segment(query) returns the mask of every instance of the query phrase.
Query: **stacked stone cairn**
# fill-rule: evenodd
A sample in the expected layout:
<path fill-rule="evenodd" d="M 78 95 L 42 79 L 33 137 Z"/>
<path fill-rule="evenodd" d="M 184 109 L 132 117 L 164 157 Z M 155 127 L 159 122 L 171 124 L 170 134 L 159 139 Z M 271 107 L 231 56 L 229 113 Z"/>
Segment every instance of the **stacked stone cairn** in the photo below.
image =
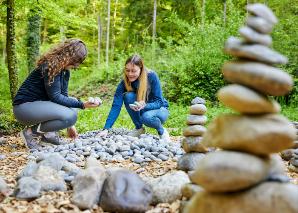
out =
<path fill-rule="evenodd" d="M 267 96 L 279 96 L 287 94 L 291 89 L 293 85 L 292 79 L 288 74 L 277 68 L 273 67 L 273 64 L 285 64 L 288 59 L 269 48 L 271 41 L 269 34 L 278 20 L 270 9 L 262 4 L 252 4 L 247 6 L 247 11 L 251 14 L 246 21 L 247 26 L 240 28 L 240 35 L 245 39 L 229 38 L 225 46 L 225 52 L 240 59 L 224 64 L 222 71 L 225 79 L 233 84 L 224 87 L 217 93 L 219 101 L 240 114 L 227 114 L 219 116 L 209 124 L 208 128 L 202 139 L 202 145 L 221 148 L 223 150 L 206 154 L 205 158 L 201 160 L 194 173 L 190 175 L 191 181 L 203 187 L 204 191 L 198 192 L 194 195 L 184 209 L 184 213 L 232 213 L 236 212 L 247 213 L 298 213 L 298 186 L 290 183 L 285 174 L 283 164 L 278 154 L 273 154 L 293 146 L 296 135 L 296 131 L 292 123 L 281 115 L 277 114 L 280 110 L 279 104 Z"/>
<path fill-rule="evenodd" d="M 294 146 L 289 149 L 285 150 L 281 152 L 281 156 L 285 161 L 289 161 L 289 170 L 294 172 L 298 173 L 298 122 L 293 122 L 294 125 L 296 129 L 296 141 L 294 141 Z"/>
<path fill-rule="evenodd" d="M 204 114 L 207 112 L 207 108 L 205 105 L 205 100 L 199 97 L 197 97 L 192 100 L 189 112 L 190 114 L 187 116 L 186 123 L 188 125 L 183 131 L 184 137 L 182 141 L 182 147 L 186 153 L 178 160 L 177 167 L 180 170 L 191 173 L 195 170 L 200 162 L 204 157 L 206 152 L 208 152 L 207 148 L 201 144 L 202 136 L 206 131 L 205 125 L 207 121 L 207 116 Z M 196 192 L 202 188 L 192 183 L 189 183 L 184 185 L 182 189 L 182 196 L 188 199 Z"/>

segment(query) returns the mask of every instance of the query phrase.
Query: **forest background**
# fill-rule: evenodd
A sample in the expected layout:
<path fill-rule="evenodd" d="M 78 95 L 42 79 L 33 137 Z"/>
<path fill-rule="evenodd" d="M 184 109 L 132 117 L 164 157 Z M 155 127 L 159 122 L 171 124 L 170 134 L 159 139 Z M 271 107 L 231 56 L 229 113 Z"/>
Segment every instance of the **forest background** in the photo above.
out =
<path fill-rule="evenodd" d="M 297 84 L 298 80 L 298 0 L 269 0 L 265 1 L 229 0 L 90 0 L 1 0 L 0 9 L 0 134 L 10 134 L 18 131 L 23 127 L 15 121 L 12 112 L 11 98 L 24 80 L 33 69 L 38 56 L 48 50 L 52 45 L 60 42 L 67 38 L 80 38 L 88 45 L 88 57 L 78 70 L 71 73 L 69 93 L 73 96 L 85 99 L 89 96 L 100 96 L 104 101 L 104 105 L 95 110 L 85 110 L 80 112 L 77 128 L 82 132 L 102 128 L 109 111 L 115 87 L 121 79 L 123 66 L 128 56 L 135 53 L 140 54 L 144 59 L 147 67 L 156 71 L 161 79 L 164 95 L 171 103 L 170 111 L 171 115 L 165 126 L 170 129 L 172 135 L 180 135 L 185 122 L 189 104 L 194 97 L 199 96 L 207 100 L 209 121 L 220 112 L 230 112 L 218 103 L 216 97 L 217 90 L 226 84 L 220 71 L 223 63 L 232 58 L 223 53 L 222 49 L 225 41 L 229 36 L 239 36 L 238 29 L 244 22 L 247 13 L 245 6 L 250 3 L 258 2 L 267 4 L 280 20 L 272 33 L 273 41 L 273 48 L 289 58 L 289 63 L 280 67 L 292 75 L 295 84 L 291 93 L 286 96 L 276 98 L 282 106 L 282 112 L 291 120 L 297 120 L 298 90 Z M 126 112 L 121 112 L 120 117 L 117 121 L 115 127 L 121 127 L 134 128 Z"/>

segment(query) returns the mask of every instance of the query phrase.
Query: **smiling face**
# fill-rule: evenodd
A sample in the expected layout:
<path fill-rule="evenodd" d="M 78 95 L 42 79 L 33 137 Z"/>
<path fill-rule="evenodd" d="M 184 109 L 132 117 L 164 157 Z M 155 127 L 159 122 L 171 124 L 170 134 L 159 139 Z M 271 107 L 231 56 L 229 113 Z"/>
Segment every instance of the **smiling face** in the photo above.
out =
<path fill-rule="evenodd" d="M 140 67 L 132 63 L 128 63 L 127 65 L 126 63 L 125 70 L 125 74 L 129 82 L 133 82 L 139 78 L 141 71 Z"/>

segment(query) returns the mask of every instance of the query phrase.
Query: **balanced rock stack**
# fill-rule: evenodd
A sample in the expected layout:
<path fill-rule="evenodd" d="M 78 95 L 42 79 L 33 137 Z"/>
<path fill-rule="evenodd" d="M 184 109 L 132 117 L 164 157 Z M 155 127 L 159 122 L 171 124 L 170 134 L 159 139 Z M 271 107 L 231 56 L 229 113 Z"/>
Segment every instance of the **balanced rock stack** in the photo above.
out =
<path fill-rule="evenodd" d="M 281 115 L 276 114 L 281 110 L 279 104 L 266 95 L 279 96 L 287 94 L 291 89 L 293 85 L 292 79 L 288 74 L 277 68 L 273 67 L 273 64 L 283 64 L 287 62 L 286 58 L 268 47 L 271 43 L 270 33 L 277 19 L 273 13 L 267 6 L 260 4 L 251 4 L 246 7 L 251 15 L 246 19 L 247 26 L 240 28 L 240 33 L 244 40 L 233 38 L 228 39 L 225 48 L 225 52 L 242 59 L 226 63 L 223 67 L 223 74 L 226 80 L 235 84 L 224 87 L 218 92 L 218 98 L 220 102 L 238 112 L 240 114 L 231 114 L 221 115 L 211 122 L 202 140 L 203 145 L 220 148 L 224 150 L 206 154 L 194 172 L 190 176 L 191 181 L 203 187 L 206 190 L 196 193 L 184 209 L 184 213 L 199 213 L 203 212 L 216 213 L 240 212 L 245 213 L 275 213 L 282 212 L 291 213 L 298 212 L 298 186 L 290 183 L 284 174 L 284 169 L 279 155 L 274 154 L 292 146 L 296 136 L 296 131 L 291 122 Z"/>
<path fill-rule="evenodd" d="M 292 122 L 294 125 L 296 129 L 296 140 L 294 142 L 294 146 L 289 149 L 287 149 L 281 152 L 281 156 L 285 161 L 289 161 L 289 170 L 294 172 L 298 173 L 298 122 Z"/>
<path fill-rule="evenodd" d="M 205 100 L 199 97 L 195 97 L 191 102 L 190 113 L 187 117 L 186 123 L 188 126 L 184 129 L 183 134 L 185 136 L 182 141 L 182 147 L 186 153 L 178 160 L 178 169 L 188 172 L 191 172 L 195 170 L 199 163 L 204 157 L 206 152 L 208 152 L 207 148 L 201 144 L 202 136 L 206 131 L 205 125 L 207 121 L 206 113 L 207 109 L 205 105 Z M 182 195 L 187 198 L 189 198 L 196 192 L 201 190 L 201 187 L 191 183 L 183 185 L 182 191 Z"/>

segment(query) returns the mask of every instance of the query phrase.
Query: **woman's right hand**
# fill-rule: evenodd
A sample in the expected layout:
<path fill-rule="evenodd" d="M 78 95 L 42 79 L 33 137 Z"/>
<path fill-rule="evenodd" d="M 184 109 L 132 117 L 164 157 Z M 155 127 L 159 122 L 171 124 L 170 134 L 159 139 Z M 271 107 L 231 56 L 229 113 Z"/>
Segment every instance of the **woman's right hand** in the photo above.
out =
<path fill-rule="evenodd" d="M 95 108 L 101 105 L 98 103 L 96 103 L 87 101 L 82 104 L 84 104 L 84 108 Z"/>
<path fill-rule="evenodd" d="M 99 133 L 96 135 L 99 137 L 106 137 L 108 135 L 108 131 L 109 130 L 105 129 L 103 130 Z"/>

